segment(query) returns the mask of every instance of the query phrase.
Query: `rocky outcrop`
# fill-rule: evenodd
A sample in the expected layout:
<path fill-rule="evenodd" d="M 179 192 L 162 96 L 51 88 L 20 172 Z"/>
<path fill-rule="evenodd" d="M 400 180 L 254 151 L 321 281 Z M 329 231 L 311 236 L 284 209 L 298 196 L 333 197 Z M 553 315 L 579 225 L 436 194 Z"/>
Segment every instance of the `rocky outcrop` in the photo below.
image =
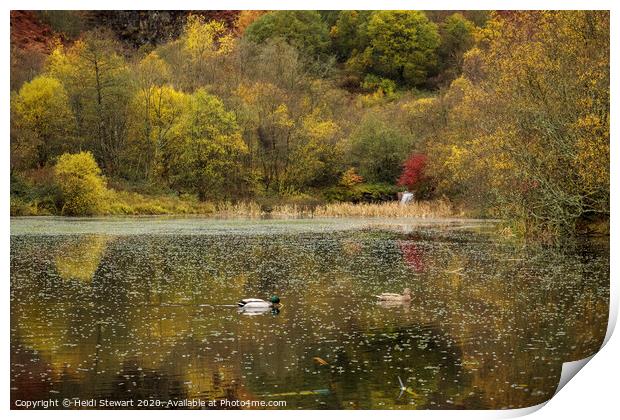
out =
<path fill-rule="evenodd" d="M 177 38 L 181 33 L 184 25 L 189 14 L 198 14 L 203 16 L 208 20 L 216 20 L 224 22 L 231 29 L 239 13 L 238 11 L 128 11 L 90 11 L 91 26 L 101 26 L 111 29 L 120 40 L 134 47 L 139 47 L 145 45 L 156 45 Z"/>
<path fill-rule="evenodd" d="M 105 11 L 84 11 L 66 12 L 68 16 L 56 17 L 55 21 L 49 24 L 43 13 L 35 11 L 11 11 L 11 44 L 14 48 L 31 51 L 48 52 L 54 38 L 58 38 L 66 42 L 78 37 L 81 31 L 97 27 L 109 28 L 118 39 L 133 48 L 138 48 L 144 45 L 157 45 L 176 38 L 182 33 L 188 14 L 198 14 L 204 16 L 208 20 L 217 20 L 222 22 L 232 29 L 240 11 L 156 11 L 107 10 Z M 66 23 L 69 18 L 73 19 L 72 26 L 79 28 L 68 33 L 60 23 Z"/>
<path fill-rule="evenodd" d="M 50 27 L 42 22 L 34 11 L 22 11 L 12 10 L 10 14 L 11 40 L 11 47 L 19 49 L 40 52 L 48 52 L 55 34 Z"/>

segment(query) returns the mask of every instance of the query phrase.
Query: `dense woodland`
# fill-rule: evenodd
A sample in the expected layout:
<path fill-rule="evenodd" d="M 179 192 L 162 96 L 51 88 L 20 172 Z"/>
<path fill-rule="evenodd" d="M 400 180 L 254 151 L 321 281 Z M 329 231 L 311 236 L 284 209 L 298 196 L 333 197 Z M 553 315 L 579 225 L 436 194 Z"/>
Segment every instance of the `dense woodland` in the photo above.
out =
<path fill-rule="evenodd" d="M 569 236 L 588 222 L 609 220 L 609 12 L 597 11 L 521 12 L 321 11 L 243 11 L 230 24 L 189 13 L 177 37 L 162 42 L 128 45 L 105 25 L 59 37 L 37 66 L 31 64 L 22 50 L 12 48 L 11 117 L 11 212 L 15 215 L 48 214 L 79 215 L 207 211 L 206 203 L 253 201 L 265 206 L 280 202 L 311 206 L 326 202 L 354 202 L 392 200 L 398 191 L 413 190 L 419 200 L 446 199 L 472 216 L 505 218 L 514 233 L 547 237 Z M 73 17 L 66 13 L 51 21 L 61 35 Z"/>

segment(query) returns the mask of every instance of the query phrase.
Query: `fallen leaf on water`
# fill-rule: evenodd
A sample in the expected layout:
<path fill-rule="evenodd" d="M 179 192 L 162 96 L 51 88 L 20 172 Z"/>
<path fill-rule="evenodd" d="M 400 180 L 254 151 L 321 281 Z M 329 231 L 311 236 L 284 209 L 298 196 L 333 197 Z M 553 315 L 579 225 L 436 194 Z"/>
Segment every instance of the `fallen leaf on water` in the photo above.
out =
<path fill-rule="evenodd" d="M 321 366 L 329 365 L 330 364 L 323 359 L 319 357 L 313 357 L 313 362 L 318 365 Z"/>

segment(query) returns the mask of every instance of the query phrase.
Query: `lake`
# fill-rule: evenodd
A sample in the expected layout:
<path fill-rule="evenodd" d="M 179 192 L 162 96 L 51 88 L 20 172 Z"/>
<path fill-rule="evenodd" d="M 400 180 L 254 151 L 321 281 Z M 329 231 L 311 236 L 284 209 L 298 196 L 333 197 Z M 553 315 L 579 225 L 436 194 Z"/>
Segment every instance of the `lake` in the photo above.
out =
<path fill-rule="evenodd" d="M 466 220 L 301 219 L 289 220 L 228 220 L 154 217 L 77 219 L 45 218 L 12 218 L 10 245 L 11 324 L 11 401 L 67 398 L 125 400 L 285 401 L 287 409 L 479 409 L 527 407 L 548 400 L 556 390 L 563 362 L 591 356 L 601 346 L 607 325 L 609 293 L 609 239 L 581 240 L 561 249 L 536 246 L 498 236 L 493 222 Z M 283 304 L 279 312 L 243 313 L 233 305 L 243 297 L 267 298 L 277 293 Z M 374 296 L 383 292 L 401 292 L 406 286 L 413 292 L 410 304 L 378 304 Z"/>

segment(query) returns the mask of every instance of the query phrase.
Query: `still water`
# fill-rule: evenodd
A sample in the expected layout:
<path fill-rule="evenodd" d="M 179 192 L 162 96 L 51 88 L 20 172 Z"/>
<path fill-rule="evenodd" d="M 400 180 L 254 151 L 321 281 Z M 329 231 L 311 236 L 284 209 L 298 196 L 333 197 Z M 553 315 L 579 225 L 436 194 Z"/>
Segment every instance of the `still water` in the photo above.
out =
<path fill-rule="evenodd" d="M 607 323 L 609 287 L 609 240 L 580 242 L 560 250 L 526 245 L 497 236 L 493 224 L 476 221 L 422 221 L 362 219 L 284 220 L 233 220 L 142 218 L 74 219 L 52 218 L 16 218 L 11 220 L 10 280 L 11 288 L 11 401 L 56 398 L 107 399 L 111 401 L 201 399 L 207 401 L 286 401 L 286 408 L 379 409 L 458 409 L 516 408 L 534 405 L 551 398 L 558 383 L 562 362 L 580 359 L 595 353 L 602 343 Z M 242 314 L 233 305 L 243 297 L 267 298 L 275 292 L 284 304 L 279 313 Z M 406 286 L 412 290 L 412 302 L 379 305 L 373 296 L 385 292 L 401 292 Z"/>

